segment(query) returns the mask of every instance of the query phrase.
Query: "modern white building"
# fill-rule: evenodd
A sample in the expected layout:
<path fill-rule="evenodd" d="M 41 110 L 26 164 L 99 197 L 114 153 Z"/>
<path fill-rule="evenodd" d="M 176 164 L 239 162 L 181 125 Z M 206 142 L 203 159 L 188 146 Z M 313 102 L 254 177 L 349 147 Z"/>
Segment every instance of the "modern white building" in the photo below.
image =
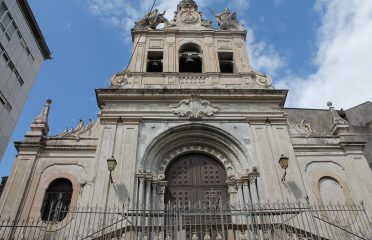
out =
<path fill-rule="evenodd" d="M 54 136 L 48 135 L 48 118 L 51 101 L 47 102 L 40 114 L 32 123 L 23 140 L 15 143 L 18 153 L 0 200 L 0 239 L 53 239 L 202 240 L 254 240 L 301 240 L 322 240 L 371 239 L 372 191 L 372 172 L 367 160 L 370 155 L 371 102 L 338 113 L 330 102 L 327 109 L 293 109 L 283 108 L 289 90 L 273 88 L 271 77 L 255 71 L 251 66 L 246 43 L 247 33 L 235 14 L 226 8 L 221 14 L 214 13 L 219 26 L 214 28 L 210 21 L 204 19 L 194 0 L 181 0 L 178 5 L 174 20 L 167 20 L 160 11 L 154 10 L 136 23 L 132 31 L 133 43 L 133 58 L 127 71 L 114 74 L 110 87 L 96 90 L 97 104 L 100 110 L 96 121 L 85 124 L 81 121 L 76 127 Z M 164 23 L 164 28 L 156 28 L 160 23 Z"/>
<path fill-rule="evenodd" d="M 50 59 L 51 55 L 47 45 L 31 10 L 27 0 L 1 0 L 0 3 L 0 162 L 21 112 L 39 70 L 42 64 L 46 59 Z"/>

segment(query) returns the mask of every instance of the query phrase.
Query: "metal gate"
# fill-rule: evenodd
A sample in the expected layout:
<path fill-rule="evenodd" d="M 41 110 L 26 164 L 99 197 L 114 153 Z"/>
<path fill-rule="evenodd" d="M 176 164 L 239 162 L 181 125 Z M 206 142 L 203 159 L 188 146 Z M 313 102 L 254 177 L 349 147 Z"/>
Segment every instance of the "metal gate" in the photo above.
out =
<path fill-rule="evenodd" d="M 225 204 L 221 201 L 209 202 L 194 204 L 172 204 L 164 206 L 158 206 L 154 209 L 148 210 L 141 210 L 130 203 L 104 211 L 99 207 L 81 207 L 67 211 L 51 212 L 54 216 L 60 214 L 66 216 L 61 222 L 59 217 L 56 221 L 44 221 L 32 218 L 15 220 L 11 219 L 0 219 L 0 239 L 124 239 L 130 240 L 169 239 L 184 240 L 188 239 L 197 240 L 220 239 L 237 240 L 260 239 L 264 240 L 273 239 L 311 239 L 324 240 L 329 239 L 336 240 L 357 239 L 372 240 L 372 229 L 370 220 L 365 211 L 363 204 L 344 205 L 338 204 L 319 206 L 299 202 L 295 203 L 279 202 L 274 203 L 239 205 Z"/>

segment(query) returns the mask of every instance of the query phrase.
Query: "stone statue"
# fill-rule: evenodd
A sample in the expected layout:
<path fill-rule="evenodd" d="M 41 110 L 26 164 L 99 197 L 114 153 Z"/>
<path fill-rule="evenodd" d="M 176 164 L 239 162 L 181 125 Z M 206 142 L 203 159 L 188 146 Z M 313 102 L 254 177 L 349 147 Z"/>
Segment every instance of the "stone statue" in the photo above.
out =
<path fill-rule="evenodd" d="M 217 14 L 212 10 L 210 10 L 212 14 L 216 19 L 218 23 L 218 24 L 222 30 L 234 30 L 243 31 L 244 29 L 243 25 L 238 22 L 237 17 L 235 12 L 231 12 L 228 8 L 225 8 L 223 13 Z"/>
<path fill-rule="evenodd" d="M 134 29 L 141 29 L 139 30 L 146 29 L 156 29 L 157 26 L 161 23 L 165 23 L 166 26 L 172 24 L 164 17 L 165 11 L 162 13 L 158 13 L 158 9 L 155 9 L 155 10 L 145 15 L 145 17 L 139 21 L 135 23 Z"/>

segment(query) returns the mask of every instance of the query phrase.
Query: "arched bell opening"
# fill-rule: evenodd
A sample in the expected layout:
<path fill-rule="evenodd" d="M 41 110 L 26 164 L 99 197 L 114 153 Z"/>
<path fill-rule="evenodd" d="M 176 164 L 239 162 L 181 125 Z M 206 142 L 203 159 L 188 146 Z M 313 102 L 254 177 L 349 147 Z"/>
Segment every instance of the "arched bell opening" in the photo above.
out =
<path fill-rule="evenodd" d="M 179 50 L 179 72 L 198 73 L 202 73 L 202 51 L 200 46 L 194 43 L 187 43 L 183 45 L 182 45 Z"/>
<path fill-rule="evenodd" d="M 223 165 L 213 157 L 199 153 L 191 153 L 177 157 L 170 163 L 165 172 L 165 179 L 167 182 L 165 197 L 165 202 L 172 205 L 187 206 L 204 205 L 215 204 L 219 202 L 227 202 L 228 198 L 227 174 Z"/>

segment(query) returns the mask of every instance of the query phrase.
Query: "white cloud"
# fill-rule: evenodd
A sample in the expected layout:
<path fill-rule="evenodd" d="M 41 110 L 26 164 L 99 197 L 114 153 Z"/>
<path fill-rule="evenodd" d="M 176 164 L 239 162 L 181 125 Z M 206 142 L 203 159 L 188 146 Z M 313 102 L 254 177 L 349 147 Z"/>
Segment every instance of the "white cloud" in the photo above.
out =
<path fill-rule="evenodd" d="M 122 36 L 127 36 L 130 29 L 134 26 L 134 22 L 140 20 L 151 8 L 153 1 L 143 0 L 138 1 L 118 0 L 83 0 L 86 4 L 87 8 L 91 14 L 100 18 L 104 22 L 121 29 Z M 166 10 L 165 16 L 169 19 L 173 19 L 175 11 L 180 0 L 158 0 L 155 7 L 162 11 Z M 235 1 L 218 0 L 219 4 L 225 5 L 237 10 L 237 11 L 241 13 L 249 7 L 249 0 L 233 0 Z M 210 0 L 197 0 L 200 10 L 204 10 L 204 6 L 211 6 L 216 1 Z M 215 9 L 217 11 L 223 9 Z"/>
<path fill-rule="evenodd" d="M 95 16 L 99 17 L 102 21 L 112 26 L 120 29 L 123 36 L 129 41 L 130 38 L 128 34 L 133 26 L 135 21 L 136 21 L 142 17 L 144 11 L 140 7 L 134 6 L 127 0 L 85 0 L 86 6 L 90 13 Z"/>
<path fill-rule="evenodd" d="M 290 90 L 288 105 L 299 107 L 325 107 L 327 101 L 331 100 L 336 107 L 348 108 L 372 99 L 372 1 L 368 0 L 351 1 L 349 0 L 317 0 L 316 9 L 322 13 L 322 21 L 319 29 L 317 38 L 318 42 L 318 49 L 314 61 L 317 67 L 317 71 L 310 75 L 302 77 L 294 76 L 290 76 L 280 81 L 277 87 L 288 87 Z"/>
<path fill-rule="evenodd" d="M 248 39 L 247 46 L 249 53 L 250 58 L 253 68 L 260 72 L 269 74 L 274 78 L 277 74 L 278 70 L 286 65 L 284 58 L 280 56 L 278 52 L 274 48 L 273 46 L 265 42 L 261 41 L 257 42 L 254 34 L 253 30 L 248 28 Z"/>
<path fill-rule="evenodd" d="M 230 8 L 237 9 L 237 11 L 241 11 L 246 10 L 249 6 L 249 1 L 247 0 L 233 0 L 235 1 L 230 1 L 229 7 L 230 6 L 232 7 Z"/>
<path fill-rule="evenodd" d="M 134 5 L 135 2 L 124 0 L 85 0 L 91 14 L 100 17 L 105 22 L 112 26 L 120 29 L 123 36 L 129 41 L 130 37 L 129 33 L 135 22 L 142 18 L 149 10 L 153 2 L 146 0 L 141 0 L 137 2 L 137 5 Z M 262 72 L 267 73 L 275 77 L 278 69 L 279 69 L 285 65 L 283 59 L 275 50 L 273 46 L 261 41 L 256 41 L 254 34 L 252 29 L 248 29 L 248 48 L 254 68 Z M 249 0 L 236 0 L 232 1 L 222 0 L 198 0 L 197 2 L 200 10 L 204 11 L 208 7 L 215 8 L 215 12 L 222 11 L 222 7 L 216 8 L 215 5 L 222 6 L 228 6 L 233 11 L 237 11 L 239 19 L 244 23 L 244 19 L 240 18 L 243 16 L 244 12 L 249 6 Z M 157 0 L 156 8 L 162 11 L 166 10 L 165 16 L 169 19 L 173 19 L 175 11 L 180 0 Z"/>

